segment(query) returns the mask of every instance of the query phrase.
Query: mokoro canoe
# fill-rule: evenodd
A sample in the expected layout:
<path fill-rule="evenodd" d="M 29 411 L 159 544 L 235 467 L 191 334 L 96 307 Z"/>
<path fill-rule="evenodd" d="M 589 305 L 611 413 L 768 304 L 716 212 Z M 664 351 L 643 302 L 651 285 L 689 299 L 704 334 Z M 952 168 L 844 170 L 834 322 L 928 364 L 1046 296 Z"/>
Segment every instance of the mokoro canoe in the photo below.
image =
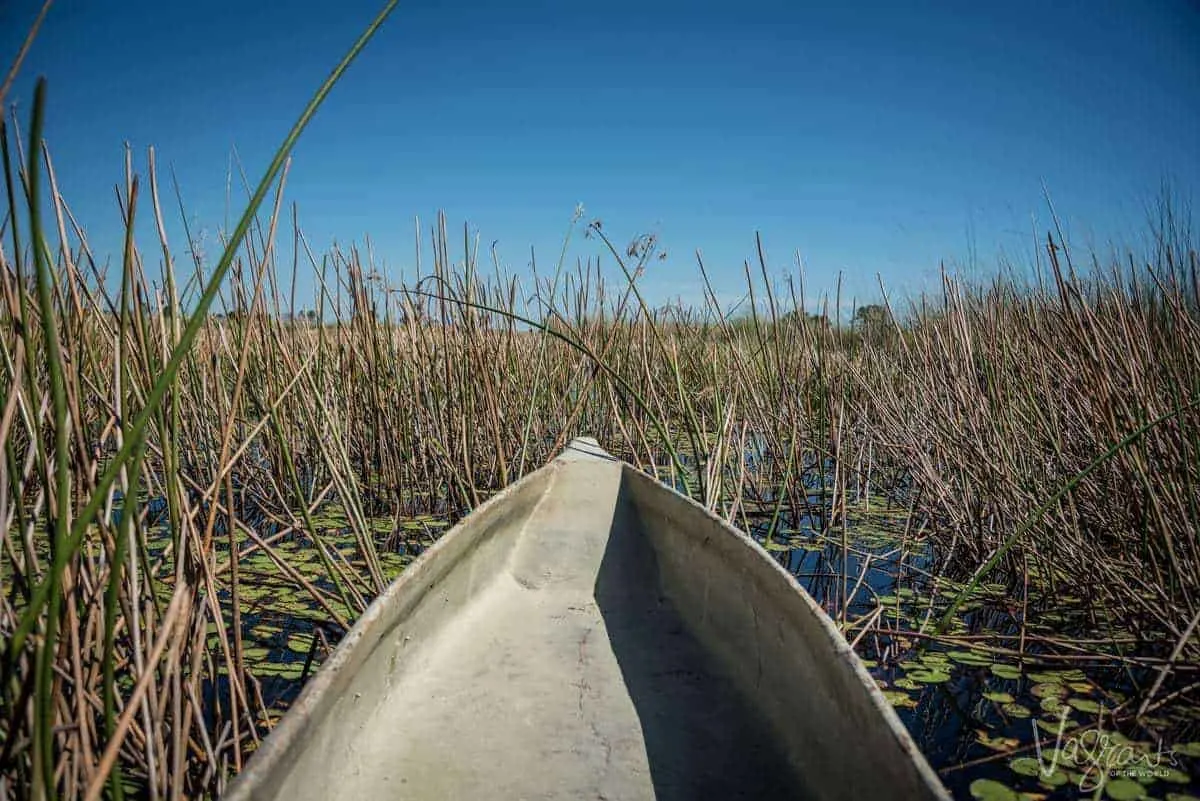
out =
<path fill-rule="evenodd" d="M 560 456 L 484 503 L 410 565 L 366 611 L 230 786 L 226 799 L 248 799 L 613 799 L 948 799 L 948 795 L 853 651 L 815 601 L 754 541 L 693 502 L 600 449 L 593 439 L 577 439 Z"/>

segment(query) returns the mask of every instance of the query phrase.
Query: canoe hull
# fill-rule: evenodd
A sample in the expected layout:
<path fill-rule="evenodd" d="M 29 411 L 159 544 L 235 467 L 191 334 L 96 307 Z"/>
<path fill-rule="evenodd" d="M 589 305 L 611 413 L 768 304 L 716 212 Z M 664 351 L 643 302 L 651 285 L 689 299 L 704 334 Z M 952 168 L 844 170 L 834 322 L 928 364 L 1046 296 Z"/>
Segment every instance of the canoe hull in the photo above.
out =
<path fill-rule="evenodd" d="M 440 540 L 379 597 L 311 682 L 229 791 L 227 798 L 638 798 L 943 798 L 947 795 L 849 647 L 814 601 L 759 546 L 694 503 L 585 442 L 576 441 L 563 456 L 493 498 Z"/>

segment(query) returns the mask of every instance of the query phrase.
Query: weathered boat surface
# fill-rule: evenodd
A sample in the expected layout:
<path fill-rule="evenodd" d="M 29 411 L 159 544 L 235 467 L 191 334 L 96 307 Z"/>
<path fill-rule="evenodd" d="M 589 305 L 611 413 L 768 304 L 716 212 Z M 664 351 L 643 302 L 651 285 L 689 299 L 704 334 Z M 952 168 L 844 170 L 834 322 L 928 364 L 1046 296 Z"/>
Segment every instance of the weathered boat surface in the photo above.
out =
<path fill-rule="evenodd" d="M 577 439 L 556 459 L 486 502 L 421 556 L 367 610 L 229 788 L 227 799 L 718 799 L 941 799 L 949 797 L 856 656 L 815 602 L 758 544 L 691 501 L 602 451 L 593 439 Z"/>

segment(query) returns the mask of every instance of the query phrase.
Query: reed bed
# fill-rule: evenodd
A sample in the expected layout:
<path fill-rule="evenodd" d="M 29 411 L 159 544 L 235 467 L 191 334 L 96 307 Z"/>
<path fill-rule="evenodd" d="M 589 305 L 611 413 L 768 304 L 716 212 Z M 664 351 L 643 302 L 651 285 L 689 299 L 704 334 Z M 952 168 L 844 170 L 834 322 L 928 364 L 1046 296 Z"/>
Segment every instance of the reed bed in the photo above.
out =
<path fill-rule="evenodd" d="M 875 496 L 903 505 L 933 543 L 937 572 L 962 583 L 997 582 L 1023 594 L 1030 615 L 1051 611 L 1065 594 L 1092 599 L 1092 621 L 1131 661 L 1154 656 L 1159 678 L 1144 694 L 1190 701 L 1171 667 L 1200 661 L 1200 410 L 1197 257 L 1186 240 L 1160 249 L 1153 260 L 1074 269 L 1059 237 L 1047 238 L 1044 280 L 965 285 L 947 274 L 941 294 L 863 313 L 804 297 L 802 277 L 771 285 L 765 253 L 745 268 L 748 311 L 731 314 L 711 294 L 699 308 L 650 308 L 637 283 L 656 255 L 652 237 L 619 246 L 596 224 L 574 226 L 603 243 L 624 279 L 607 285 L 596 262 L 557 265 L 552 274 L 513 279 L 466 234 L 456 254 L 444 218 L 420 237 L 428 250 L 410 283 L 393 283 L 357 249 L 314 255 L 283 199 L 286 164 L 280 157 L 216 266 L 167 236 L 153 152 L 139 174 L 130 155 L 119 203 L 128 231 L 117 275 L 105 275 L 57 185 L 35 121 L 26 145 L 4 134 L 6 204 L 0 249 L 3 457 L 0 464 L 0 629 L 4 636 L 0 714 L 0 797 L 175 798 L 219 792 L 272 726 L 277 710 L 265 698 L 262 658 L 246 648 L 247 570 L 269 570 L 313 609 L 312 641 L 345 630 L 391 577 L 387 553 L 415 515 L 454 519 L 554 455 L 572 435 L 591 433 L 617 454 L 679 486 L 739 526 L 839 540 L 848 554 L 847 510 Z M 344 512 L 350 548 L 331 543 L 315 520 L 333 502 Z M 293 287 L 301 270 L 312 273 L 319 288 L 314 316 L 296 306 Z M 856 577 L 842 574 L 836 614 L 851 633 L 848 606 Z M 142 218 L 153 220 L 157 242 L 134 236 Z M 271 187 L 275 195 L 262 217 L 252 213 Z M 290 261 L 279 256 L 280 240 L 293 242 Z"/>

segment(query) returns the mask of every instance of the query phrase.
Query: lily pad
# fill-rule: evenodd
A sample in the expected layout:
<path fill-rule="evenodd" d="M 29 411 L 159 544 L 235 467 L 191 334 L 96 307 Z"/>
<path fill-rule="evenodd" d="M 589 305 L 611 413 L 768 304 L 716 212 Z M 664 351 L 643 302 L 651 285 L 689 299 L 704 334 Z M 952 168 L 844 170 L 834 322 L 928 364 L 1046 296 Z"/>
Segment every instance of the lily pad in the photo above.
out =
<path fill-rule="evenodd" d="M 992 702 L 1003 704 L 1009 704 L 1015 701 L 1014 697 L 1010 693 L 1004 692 L 983 692 L 983 697 Z"/>
<path fill-rule="evenodd" d="M 980 729 L 976 731 L 976 739 L 979 744 L 992 750 L 999 751 L 1008 751 L 1018 746 L 1020 741 L 1016 738 L 990 735 L 986 730 Z"/>
<path fill-rule="evenodd" d="M 1101 707 L 1099 703 L 1093 700 L 1084 698 L 1071 698 L 1066 701 L 1070 706 L 1082 712 L 1093 714 L 1101 712 Z"/>
<path fill-rule="evenodd" d="M 1040 774 L 1041 766 L 1037 759 L 1030 757 L 1020 757 L 1011 761 L 1009 764 L 1010 769 L 1021 775 L 1031 777 Z"/>
<path fill-rule="evenodd" d="M 293 661 L 282 663 L 273 663 L 259 667 L 254 671 L 258 674 L 265 677 L 274 677 L 282 679 L 286 681 L 294 681 L 299 679 L 303 671 L 303 661 Z"/>
<path fill-rule="evenodd" d="M 978 779 L 972 782 L 969 789 L 972 797 L 978 801 L 1019 801 L 1019 796 L 1015 791 L 1002 783 L 991 779 Z"/>
<path fill-rule="evenodd" d="M 1116 801 L 1135 801 L 1147 797 L 1147 792 L 1144 786 L 1138 782 L 1127 778 L 1117 778 L 1107 782 L 1105 789 L 1108 796 Z"/>
<path fill-rule="evenodd" d="M 990 668 L 993 675 L 1003 679 L 1019 679 L 1021 675 L 1021 670 L 1016 666 L 1005 664 L 992 664 Z"/>
<path fill-rule="evenodd" d="M 1196 758 L 1200 758 L 1200 742 L 1187 742 L 1189 743 L 1175 744 L 1172 749 L 1175 753 Z"/>
<path fill-rule="evenodd" d="M 1040 705 L 1043 711 L 1053 714 L 1059 714 L 1064 706 L 1064 700 L 1057 696 L 1051 696 L 1040 699 Z"/>
<path fill-rule="evenodd" d="M 885 698 L 893 707 L 910 708 L 914 708 L 918 705 L 916 700 L 906 693 L 901 691 L 893 690 L 884 690 L 883 694 Z"/>
<path fill-rule="evenodd" d="M 1038 776 L 1039 782 L 1044 786 L 1051 788 L 1055 788 L 1067 784 L 1070 780 L 1067 774 L 1063 771 L 1056 769 L 1049 774 L 1039 773 Z"/>
<path fill-rule="evenodd" d="M 1053 697 L 1061 698 L 1067 696 L 1067 691 L 1065 687 L 1058 683 L 1051 682 L 1047 683 L 1039 683 L 1030 688 L 1030 692 L 1033 696 L 1043 699 Z"/>
<path fill-rule="evenodd" d="M 994 663 L 988 655 L 974 651 L 955 650 L 947 652 L 947 656 L 952 660 L 961 664 L 976 666 L 988 666 Z"/>
<path fill-rule="evenodd" d="M 1036 725 L 1041 729 L 1052 735 L 1057 736 L 1061 725 L 1061 721 L 1057 719 L 1052 719 L 1040 718 L 1036 720 Z"/>
<path fill-rule="evenodd" d="M 950 678 L 950 674 L 942 670 L 930 669 L 919 669 L 908 672 L 907 677 L 914 681 L 928 684 L 941 683 L 948 681 Z"/>
<path fill-rule="evenodd" d="M 1032 714 L 1029 708 L 1019 703 L 1009 703 L 1001 706 L 1002 711 L 1009 717 L 1021 719 L 1029 718 Z"/>
<path fill-rule="evenodd" d="M 1165 767 L 1160 767 L 1155 773 L 1156 777 L 1163 781 L 1179 784 L 1187 784 L 1191 780 L 1190 776 L 1182 771 L 1175 768 Z"/>

